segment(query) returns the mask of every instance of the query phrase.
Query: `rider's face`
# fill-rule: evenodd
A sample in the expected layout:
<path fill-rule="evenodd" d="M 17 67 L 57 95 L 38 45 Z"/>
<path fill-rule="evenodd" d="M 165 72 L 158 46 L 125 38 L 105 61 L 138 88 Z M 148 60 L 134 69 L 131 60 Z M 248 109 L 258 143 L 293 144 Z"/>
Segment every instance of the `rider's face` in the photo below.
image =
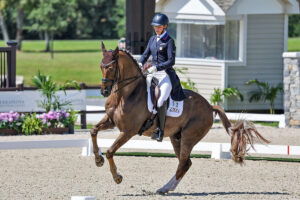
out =
<path fill-rule="evenodd" d="M 154 26 L 155 33 L 158 35 L 161 35 L 163 32 L 165 27 L 166 29 L 167 25 L 161 25 L 159 26 Z"/>

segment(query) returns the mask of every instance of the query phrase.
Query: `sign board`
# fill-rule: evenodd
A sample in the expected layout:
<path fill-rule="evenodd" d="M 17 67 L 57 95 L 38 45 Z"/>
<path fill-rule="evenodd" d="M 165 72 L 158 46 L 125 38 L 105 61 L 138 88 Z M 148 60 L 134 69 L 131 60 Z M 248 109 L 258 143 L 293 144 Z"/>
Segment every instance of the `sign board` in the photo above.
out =
<path fill-rule="evenodd" d="M 6 92 L 0 92 L 0 112 L 7 112 L 11 111 L 20 112 L 43 112 L 46 110 L 40 107 L 41 103 L 44 99 L 41 92 L 39 91 L 8 91 Z M 56 93 L 59 98 L 62 102 L 69 101 L 70 101 L 70 105 L 69 105 L 63 108 L 65 109 L 72 108 L 75 110 L 86 110 L 86 91 L 84 90 L 79 91 L 77 90 L 68 90 L 65 95 L 64 91 L 60 91 Z"/>

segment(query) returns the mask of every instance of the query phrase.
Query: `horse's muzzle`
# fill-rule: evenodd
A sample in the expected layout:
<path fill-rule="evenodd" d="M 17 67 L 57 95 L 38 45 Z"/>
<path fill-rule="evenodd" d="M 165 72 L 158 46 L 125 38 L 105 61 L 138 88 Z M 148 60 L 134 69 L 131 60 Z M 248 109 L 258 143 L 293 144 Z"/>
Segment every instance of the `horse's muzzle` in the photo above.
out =
<path fill-rule="evenodd" d="M 110 95 L 111 91 L 111 89 L 107 87 L 103 88 L 105 89 L 101 89 L 101 93 L 104 97 L 108 97 Z"/>

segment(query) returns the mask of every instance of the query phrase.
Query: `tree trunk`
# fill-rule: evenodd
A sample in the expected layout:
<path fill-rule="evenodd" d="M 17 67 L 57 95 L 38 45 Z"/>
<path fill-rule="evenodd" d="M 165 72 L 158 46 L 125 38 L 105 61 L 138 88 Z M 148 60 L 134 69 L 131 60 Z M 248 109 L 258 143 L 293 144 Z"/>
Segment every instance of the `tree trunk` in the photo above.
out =
<path fill-rule="evenodd" d="M 54 35 L 52 31 L 51 36 L 51 59 L 55 58 L 54 57 Z"/>
<path fill-rule="evenodd" d="M 44 35 L 46 43 L 46 45 L 45 52 L 49 52 L 50 50 L 50 42 L 49 35 L 47 31 L 45 31 Z"/>
<path fill-rule="evenodd" d="M 23 8 L 19 8 L 18 10 L 17 17 L 17 30 L 16 39 L 18 44 L 17 45 L 17 49 L 20 50 L 22 49 L 22 44 L 23 34 L 22 36 L 23 28 L 24 14 L 24 10 Z"/>
<path fill-rule="evenodd" d="M 0 11 L 0 24 L 3 37 L 3 38 L 6 44 L 9 40 L 9 37 L 5 22 L 3 17 L 2 14 L 1 9 Z"/>

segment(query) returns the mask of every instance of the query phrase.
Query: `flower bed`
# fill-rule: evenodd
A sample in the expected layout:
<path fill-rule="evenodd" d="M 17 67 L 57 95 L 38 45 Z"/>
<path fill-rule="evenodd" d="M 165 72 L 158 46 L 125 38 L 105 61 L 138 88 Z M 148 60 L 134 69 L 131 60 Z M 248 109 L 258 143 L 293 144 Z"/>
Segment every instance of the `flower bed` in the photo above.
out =
<path fill-rule="evenodd" d="M 27 135 L 38 134 L 57 134 L 70 133 L 74 133 L 74 124 L 77 119 L 76 113 L 72 110 L 68 111 L 49 111 L 48 113 L 44 113 L 38 116 L 36 113 L 29 115 L 20 114 L 12 111 L 8 113 L 0 113 L 0 135 L 12 135 L 23 134 Z"/>

